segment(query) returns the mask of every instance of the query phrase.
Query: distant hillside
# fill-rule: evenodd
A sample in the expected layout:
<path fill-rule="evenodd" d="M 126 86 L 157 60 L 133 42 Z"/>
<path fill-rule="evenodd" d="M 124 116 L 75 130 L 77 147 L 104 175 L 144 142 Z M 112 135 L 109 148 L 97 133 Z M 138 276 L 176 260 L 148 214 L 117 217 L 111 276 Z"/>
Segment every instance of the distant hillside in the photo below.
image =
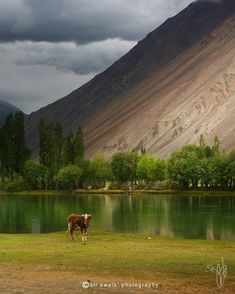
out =
<path fill-rule="evenodd" d="M 0 126 L 4 123 L 7 116 L 11 113 L 16 113 L 14 112 L 19 111 L 19 109 L 12 105 L 7 102 L 0 100 Z"/>
<path fill-rule="evenodd" d="M 229 150 L 235 147 L 235 131 L 233 123 L 235 112 L 235 17 L 235 0 L 225 0 L 217 1 L 205 0 L 193 2 L 185 9 L 175 16 L 167 20 L 159 27 L 148 35 L 126 54 L 105 71 L 97 76 L 86 84 L 60 100 L 33 113 L 27 118 L 26 125 L 27 141 L 35 155 L 38 151 L 38 125 L 40 118 L 53 122 L 59 120 L 63 125 L 66 131 L 74 131 L 80 123 L 84 129 L 86 149 L 88 157 L 100 150 L 109 156 L 118 151 L 134 150 L 139 151 L 142 145 L 146 147 L 147 152 L 165 157 L 177 148 L 187 143 L 195 143 L 202 132 L 205 136 L 206 142 L 211 143 L 215 135 L 219 136 L 222 141 L 222 148 Z"/>

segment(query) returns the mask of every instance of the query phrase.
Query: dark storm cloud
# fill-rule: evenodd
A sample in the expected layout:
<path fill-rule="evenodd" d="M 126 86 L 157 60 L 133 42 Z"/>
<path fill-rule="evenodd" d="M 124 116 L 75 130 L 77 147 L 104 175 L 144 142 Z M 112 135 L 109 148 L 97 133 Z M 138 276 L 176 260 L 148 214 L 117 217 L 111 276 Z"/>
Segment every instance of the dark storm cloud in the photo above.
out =
<path fill-rule="evenodd" d="M 114 0 L 104 0 L 100 1 L 94 0 L 12 0 L 8 1 L 4 0 L 0 0 L 0 41 L 3 42 L 19 40 L 44 41 L 51 42 L 74 41 L 80 44 L 88 43 L 92 41 L 99 41 L 112 38 L 118 38 L 126 40 L 139 40 L 147 33 L 159 25 L 166 17 L 171 16 L 192 1 L 188 0 L 183 0 L 179 1 L 175 0 Z"/>
<path fill-rule="evenodd" d="M 110 39 L 99 42 L 94 42 L 87 44 L 78 46 L 75 42 L 64 42 L 56 43 L 40 42 L 36 43 L 31 41 L 23 42 L 10 43 L 4 46 L 0 46 L 0 50 L 5 47 L 5 49 L 13 55 L 17 56 L 16 61 L 16 65 L 42 65 L 55 67 L 58 70 L 72 71 L 78 74 L 87 74 L 100 72 L 104 70 L 111 64 L 135 45 L 135 42 L 127 41 L 122 41 L 118 39 Z"/>
<path fill-rule="evenodd" d="M 172 16 L 188 5 L 193 0 L 55 0 L 0 0 L 0 99 L 5 100 L 12 103 L 28 113 L 56 100 L 62 97 L 86 82 L 109 66 L 147 34 L 154 29 L 167 18 Z"/>

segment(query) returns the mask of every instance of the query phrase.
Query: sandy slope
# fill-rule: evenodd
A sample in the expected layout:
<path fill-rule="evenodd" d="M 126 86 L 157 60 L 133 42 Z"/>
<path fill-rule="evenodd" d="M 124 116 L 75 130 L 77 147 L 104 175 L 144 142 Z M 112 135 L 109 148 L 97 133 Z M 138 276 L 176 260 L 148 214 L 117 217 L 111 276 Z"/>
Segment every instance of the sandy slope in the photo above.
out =
<path fill-rule="evenodd" d="M 234 17 L 235 9 L 235 0 L 209 1 L 195 1 L 177 15 L 167 20 L 155 30 L 150 33 L 125 55 L 103 72 L 83 86 L 61 99 L 29 115 L 26 120 L 26 138 L 35 158 L 39 150 L 38 128 L 39 122 L 42 117 L 47 121 L 52 122 L 60 121 L 66 133 L 77 130 L 78 125 L 83 125 L 88 158 L 99 150 L 110 156 L 117 151 L 141 150 L 141 146 L 145 146 L 149 153 L 156 154 L 162 157 L 166 157 L 173 151 L 184 144 L 197 142 L 200 134 L 204 134 L 207 143 L 211 143 L 215 135 L 219 136 L 223 149 L 230 150 L 235 146 L 235 140 L 233 123 L 234 119 L 235 79 L 235 21 Z"/>
<path fill-rule="evenodd" d="M 174 60 L 161 70 L 154 73 L 126 95 L 119 98 L 89 124 L 85 129 L 85 137 L 88 155 L 92 154 L 98 149 L 104 152 L 109 156 L 117 151 L 124 151 L 134 149 L 139 150 L 141 146 L 145 146 L 150 153 L 157 154 L 165 158 L 173 151 L 184 144 L 197 142 L 200 134 L 204 134 L 207 143 L 212 143 L 214 136 L 218 135 L 222 143 L 222 149 L 232 150 L 235 146 L 235 21 L 234 16 L 219 28 L 209 37 L 202 40 L 189 50 Z"/>

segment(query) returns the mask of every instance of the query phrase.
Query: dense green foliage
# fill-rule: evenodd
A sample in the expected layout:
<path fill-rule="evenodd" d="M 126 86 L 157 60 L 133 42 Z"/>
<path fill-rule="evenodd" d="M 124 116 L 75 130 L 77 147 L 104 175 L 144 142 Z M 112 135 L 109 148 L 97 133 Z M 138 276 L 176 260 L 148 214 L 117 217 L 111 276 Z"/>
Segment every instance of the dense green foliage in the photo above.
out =
<path fill-rule="evenodd" d="M 64 134 L 63 129 L 60 123 L 47 123 L 41 119 L 39 126 L 39 143 L 40 141 L 39 164 L 30 160 L 30 153 L 25 144 L 24 123 L 24 114 L 19 112 L 14 115 L 9 115 L 0 131 L 0 169 L 2 186 L 10 190 L 31 189 L 45 189 L 66 188 L 70 189 L 79 188 L 105 188 L 107 181 L 111 182 L 110 188 L 137 187 L 135 188 L 175 187 L 183 189 L 193 188 L 234 189 L 235 185 L 235 151 L 228 154 L 220 151 L 220 142 L 216 135 L 212 146 L 206 145 L 203 136 L 200 136 L 198 145 L 187 145 L 176 151 L 166 160 L 162 160 L 154 156 L 147 155 L 145 147 L 141 147 L 141 154 L 134 152 L 121 152 L 114 154 L 110 160 L 105 159 L 102 153 L 97 153 L 89 160 L 84 159 L 85 151 L 82 130 L 80 126 L 75 133 Z"/>
<path fill-rule="evenodd" d="M 84 160 L 85 146 L 84 148 L 83 137 L 83 133 L 81 127 L 79 127 L 76 133 L 77 134 L 70 133 L 65 140 L 64 153 L 64 157 L 63 155 L 65 165 L 71 164 L 80 163 Z"/>
<path fill-rule="evenodd" d="M 106 160 L 105 159 L 102 153 L 97 153 L 90 161 L 90 169 L 89 178 L 94 180 L 97 185 L 98 183 L 98 186 L 102 186 L 101 185 L 105 186 L 106 182 L 106 180 L 110 178 L 111 176 L 110 162 Z"/>
<path fill-rule="evenodd" d="M 64 136 L 62 127 L 60 123 L 52 124 L 53 123 L 48 124 L 41 120 L 39 127 L 39 131 L 40 149 L 39 158 L 40 164 L 46 167 L 47 171 L 48 185 L 53 188 L 58 181 L 58 178 L 55 180 L 56 175 L 61 175 L 61 171 L 64 167 L 73 165 L 77 163 L 82 163 L 84 159 L 84 148 L 82 128 L 81 130 L 80 126 L 75 134 L 71 133 L 66 136 Z M 60 181 L 60 186 L 64 186 L 61 183 Z M 67 183 L 65 186 L 69 184 Z"/>
<path fill-rule="evenodd" d="M 38 164 L 30 160 L 26 162 L 24 172 L 24 177 L 25 181 L 30 188 L 35 189 L 47 189 L 48 181 L 48 172 L 47 168 L 43 165 L 42 164 Z"/>
<path fill-rule="evenodd" d="M 137 178 L 137 171 L 138 157 L 137 153 L 133 152 L 128 152 L 126 153 L 118 153 L 113 156 L 111 163 L 111 168 L 113 175 L 116 180 L 121 182 L 121 184 L 131 181 L 132 185 Z"/>
<path fill-rule="evenodd" d="M 234 170 L 235 162 L 235 153 L 231 152 L 230 154 L 222 153 L 220 151 L 220 144 L 218 139 L 216 136 L 212 147 L 205 145 L 203 137 L 201 135 L 199 146 L 193 145 L 186 145 L 172 154 L 168 161 L 168 173 L 169 179 L 176 183 L 180 188 L 188 188 L 191 186 L 194 188 L 202 187 L 207 188 L 234 188 L 235 184 L 234 180 L 235 176 Z"/>
<path fill-rule="evenodd" d="M 25 143 L 24 122 L 24 114 L 21 112 L 16 112 L 14 115 L 10 114 L 7 118 L 4 125 L 0 129 L 0 170 L 2 177 L 2 179 L 9 178 L 13 179 L 15 174 L 22 175 L 23 173 L 25 163 L 30 157 L 30 152 Z"/>
<path fill-rule="evenodd" d="M 55 179 L 56 182 L 59 186 L 59 188 L 65 188 L 65 189 L 69 188 L 73 189 L 74 188 L 79 188 L 79 182 L 81 174 L 81 170 L 78 166 L 74 165 L 69 165 L 65 167 L 64 167 L 59 170 L 58 174 Z"/>
<path fill-rule="evenodd" d="M 138 162 L 137 169 L 137 175 L 138 179 L 142 180 L 148 183 L 150 182 L 161 181 L 165 180 L 166 174 L 166 162 L 157 158 L 152 156 L 147 156 L 146 154 L 141 156 Z"/>

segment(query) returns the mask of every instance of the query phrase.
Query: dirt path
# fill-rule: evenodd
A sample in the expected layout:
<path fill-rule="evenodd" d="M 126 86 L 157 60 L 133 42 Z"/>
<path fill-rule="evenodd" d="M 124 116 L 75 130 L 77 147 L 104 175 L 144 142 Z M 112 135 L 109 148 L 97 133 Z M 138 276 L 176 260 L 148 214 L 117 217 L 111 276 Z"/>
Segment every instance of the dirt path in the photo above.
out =
<path fill-rule="evenodd" d="M 230 294 L 235 293 L 235 277 L 228 277 L 224 286 L 221 290 L 217 288 L 213 275 L 205 277 L 172 277 L 154 276 L 143 281 L 135 279 L 127 278 L 123 279 L 119 277 L 118 278 L 111 276 L 103 278 L 99 277 L 88 276 L 81 273 L 62 271 L 50 271 L 35 269 L 28 271 L 22 268 L 15 269 L 3 267 L 0 268 L 0 294 L 20 293 L 35 294 L 48 293 L 52 294 L 77 293 L 90 293 L 94 294 L 107 293 L 148 293 L 173 294 L 177 293 L 190 294 L 198 293 L 203 294 L 215 294 L 220 293 Z M 92 287 L 83 290 L 82 283 L 87 281 L 88 281 Z M 140 285 L 139 283 L 143 283 L 141 289 L 137 289 Z M 145 288 L 150 286 L 154 282 L 153 288 Z M 109 282 L 110 283 L 111 288 L 107 288 Z M 124 283 L 131 283 L 128 287 Z M 158 288 L 154 288 L 154 287 L 158 284 Z M 86 287 L 86 283 L 83 285 Z M 133 283 L 137 283 L 135 286 Z"/>

